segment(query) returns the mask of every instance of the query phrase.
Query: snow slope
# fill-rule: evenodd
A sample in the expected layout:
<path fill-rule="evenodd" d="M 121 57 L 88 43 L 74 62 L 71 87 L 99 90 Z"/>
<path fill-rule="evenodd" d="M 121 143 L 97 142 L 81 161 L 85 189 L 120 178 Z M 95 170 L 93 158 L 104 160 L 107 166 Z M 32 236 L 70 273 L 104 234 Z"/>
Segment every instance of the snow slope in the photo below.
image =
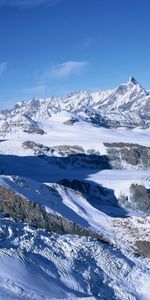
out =
<path fill-rule="evenodd" d="M 32 147 L 24 147 L 23 143 L 29 141 L 36 143 L 42 149 L 57 146 L 77 146 L 82 147 L 85 154 L 94 151 L 99 151 L 100 155 L 106 155 L 105 142 L 116 142 L 133 143 L 150 146 L 149 112 L 150 94 L 142 88 L 134 78 L 130 78 L 128 82 L 111 91 L 103 91 L 92 93 L 83 92 L 71 94 L 61 98 L 37 99 L 17 104 L 11 111 L 1 112 L 0 119 L 0 183 L 43 207 L 49 212 L 59 215 L 95 232 L 102 233 L 110 243 L 99 242 L 91 238 L 68 235 L 59 235 L 33 228 L 27 224 L 16 222 L 10 218 L 0 214 L 0 299 L 9 300 L 37 300 L 64 299 L 149 300 L 150 290 L 149 286 L 150 278 L 150 259 L 139 255 L 135 246 L 138 240 L 150 243 L 150 219 L 140 212 L 123 209 L 117 205 L 117 200 L 121 195 L 128 196 L 131 183 L 141 184 L 150 190 L 150 175 L 149 170 L 111 170 L 106 170 L 89 166 L 69 166 L 56 164 L 52 158 L 59 157 L 63 163 L 64 157 L 69 156 L 69 151 L 63 154 L 52 152 L 36 153 Z M 76 189 L 65 186 L 59 181 L 63 179 L 76 180 L 82 185 L 87 184 L 95 186 L 87 195 Z M 98 187 L 105 191 L 109 191 L 110 199 L 100 196 L 95 199 L 94 189 Z M 80 149 L 76 147 L 76 152 Z"/>
<path fill-rule="evenodd" d="M 65 125 L 63 120 L 68 120 L 68 113 L 62 112 L 52 116 L 48 122 L 44 122 L 40 123 L 41 129 L 47 133 L 43 135 L 34 134 L 30 134 L 23 132 L 18 129 L 14 132 L 7 133 L 6 136 L 1 138 L 0 153 L 8 154 L 23 155 L 33 155 L 33 152 L 28 150 L 25 151 L 22 147 L 22 142 L 29 140 L 48 146 L 69 145 L 75 145 L 82 146 L 85 150 L 92 149 L 100 151 L 100 154 L 106 154 L 106 149 L 103 143 L 108 142 L 112 143 L 114 142 L 135 143 L 147 146 L 150 146 L 150 129 L 145 129 L 145 130 L 137 128 L 135 129 L 127 129 L 123 128 L 113 129 L 114 128 L 108 129 L 101 127 L 96 127 L 89 123 L 85 122 L 81 120 L 77 123 L 72 126 Z"/>
<path fill-rule="evenodd" d="M 38 300 L 61 299 L 88 299 L 125 300 L 129 299 L 134 300 L 138 299 L 145 300 L 149 300 L 149 270 L 146 262 L 141 258 L 136 258 L 131 254 L 93 240 L 88 238 L 67 235 L 63 236 L 47 233 L 43 231 L 35 229 L 27 225 L 20 223 L 16 224 L 13 220 L 10 220 L 1 216 L 0 221 L 0 238 L 1 242 L 0 257 L 0 294 L 1 298 L 9 300 L 15 300 L 34 299 Z"/>

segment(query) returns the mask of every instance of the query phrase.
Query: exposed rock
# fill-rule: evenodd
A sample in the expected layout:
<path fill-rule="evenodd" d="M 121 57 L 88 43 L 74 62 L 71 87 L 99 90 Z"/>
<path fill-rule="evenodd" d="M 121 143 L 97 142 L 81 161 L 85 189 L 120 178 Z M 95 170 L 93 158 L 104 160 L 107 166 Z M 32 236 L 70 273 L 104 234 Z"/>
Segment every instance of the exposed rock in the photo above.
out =
<path fill-rule="evenodd" d="M 132 184 L 130 188 L 130 200 L 134 208 L 138 210 L 144 211 L 146 213 L 150 213 L 150 195 L 148 191 L 143 185 L 133 184 Z"/>
<path fill-rule="evenodd" d="M 138 217 L 132 216 L 132 217 L 122 218 L 113 218 L 111 221 L 111 225 L 113 232 L 118 235 L 116 236 L 125 244 L 123 245 L 130 246 L 135 251 L 141 255 L 146 257 L 150 257 L 150 217 L 144 217 L 146 216 L 141 217 L 137 216 Z"/>
<path fill-rule="evenodd" d="M 43 135 L 45 132 L 40 128 L 38 123 L 31 118 L 26 114 L 22 114 L 19 116 L 20 117 L 14 116 L 13 111 L 11 116 L 11 114 L 5 119 L 6 116 L 3 116 L 2 122 L 0 128 L 0 133 L 4 135 L 7 133 L 19 131 L 22 131 L 27 133 L 30 134 L 35 133 L 33 134 L 38 134 Z"/>
<path fill-rule="evenodd" d="M 42 129 L 38 128 L 30 127 L 30 130 L 26 129 L 22 130 L 25 132 L 29 134 L 34 133 L 35 134 L 36 133 L 37 134 L 44 135 L 44 131 Z"/>
<path fill-rule="evenodd" d="M 92 154 L 99 155 L 100 155 L 100 152 L 94 149 L 88 149 L 87 152 L 87 154 L 94 155 Z"/>
<path fill-rule="evenodd" d="M 150 241 L 146 241 L 138 240 L 140 241 L 136 241 L 135 246 L 136 251 L 140 253 L 138 254 L 140 254 L 146 258 L 150 258 Z"/>
<path fill-rule="evenodd" d="M 57 146 L 49 147 L 30 141 L 25 141 L 22 146 L 26 149 L 32 149 L 35 155 L 39 156 L 39 157 L 44 159 L 50 164 L 54 164 L 58 165 L 63 168 L 78 168 L 99 169 L 99 170 L 106 169 L 111 169 L 108 158 L 104 155 L 100 155 L 100 153 L 91 149 L 90 149 L 85 152 L 85 150 L 81 147 L 77 145 L 61 145 Z"/>
<path fill-rule="evenodd" d="M 65 156 L 73 154 L 81 153 L 85 153 L 84 149 L 81 147 L 77 145 L 62 145 L 50 147 L 46 146 L 42 144 L 33 142 L 34 141 L 26 141 L 23 143 L 23 147 L 26 149 L 30 149 L 34 150 L 35 155 L 36 154 L 51 155 L 51 154 L 56 155 Z"/>
<path fill-rule="evenodd" d="M 22 221 L 28 223 L 33 226 L 44 229 L 51 232 L 52 231 L 61 234 L 76 234 L 82 236 L 90 236 L 98 240 L 103 240 L 101 241 L 108 242 L 105 238 L 99 234 L 91 231 L 69 220 L 57 215 L 47 212 L 45 208 L 41 207 L 36 203 L 30 201 L 24 197 L 16 193 L 12 190 L 0 185 L 0 210 L 7 214 L 16 220 Z"/>
<path fill-rule="evenodd" d="M 121 143 L 104 143 L 105 147 L 107 147 L 108 159 L 109 159 L 112 166 L 114 168 L 120 169 L 121 168 L 127 168 L 128 166 L 129 165 L 133 167 L 140 168 L 149 168 L 150 166 L 150 147 L 142 146 L 137 144 Z"/>
<path fill-rule="evenodd" d="M 58 146 L 54 146 L 50 148 L 50 151 L 54 153 L 58 153 L 61 156 L 65 156 L 75 154 L 81 153 L 85 153 L 84 149 L 80 146 L 76 145 L 62 145 Z"/>
<path fill-rule="evenodd" d="M 63 122 L 64 125 L 75 125 L 73 124 L 80 121 L 76 118 L 72 118 L 68 120 Z"/>
<path fill-rule="evenodd" d="M 30 149 L 35 150 L 36 148 L 36 146 L 37 148 L 39 144 L 36 143 L 32 141 L 25 141 L 23 144 L 23 148 L 28 149 Z"/>
<path fill-rule="evenodd" d="M 108 120 L 106 116 L 102 116 L 101 112 L 93 109 L 91 111 L 91 107 L 90 109 L 86 108 L 84 112 L 85 112 L 86 116 L 83 119 L 88 122 L 92 123 L 93 125 L 107 128 L 110 128 L 110 120 Z"/>
<path fill-rule="evenodd" d="M 138 210 L 144 212 L 145 215 L 149 215 L 150 213 L 150 195 L 149 190 L 146 189 L 143 185 L 134 183 L 136 184 L 134 184 L 131 185 L 129 191 L 129 195 L 127 196 L 122 195 L 119 200 L 119 203 L 124 207 L 132 209 L 137 211 Z"/>

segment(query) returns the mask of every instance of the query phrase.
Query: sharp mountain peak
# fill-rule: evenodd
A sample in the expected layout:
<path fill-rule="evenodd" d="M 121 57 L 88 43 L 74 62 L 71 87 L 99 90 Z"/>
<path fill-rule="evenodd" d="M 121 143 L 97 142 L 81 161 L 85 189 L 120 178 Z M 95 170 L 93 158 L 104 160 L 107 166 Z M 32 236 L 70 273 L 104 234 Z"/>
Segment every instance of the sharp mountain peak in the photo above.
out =
<path fill-rule="evenodd" d="M 135 85 L 140 85 L 136 79 L 132 76 L 130 76 L 128 80 L 128 83 L 131 84 L 131 83 Z"/>

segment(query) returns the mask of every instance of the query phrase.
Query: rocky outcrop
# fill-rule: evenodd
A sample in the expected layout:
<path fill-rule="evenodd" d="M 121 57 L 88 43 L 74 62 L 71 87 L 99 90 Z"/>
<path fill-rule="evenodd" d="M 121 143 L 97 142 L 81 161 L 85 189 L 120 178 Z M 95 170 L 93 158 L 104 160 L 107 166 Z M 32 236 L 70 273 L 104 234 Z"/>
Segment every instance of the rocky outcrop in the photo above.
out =
<path fill-rule="evenodd" d="M 129 191 L 129 195 L 127 196 L 122 195 L 119 200 L 120 205 L 124 207 L 132 209 L 136 211 L 140 211 L 144 213 L 146 215 L 150 215 L 150 191 L 146 189 L 143 185 L 134 183 L 136 184 L 134 184 L 131 185 Z"/>
<path fill-rule="evenodd" d="M 150 147 L 148 147 L 136 144 L 122 143 L 104 143 L 104 144 L 107 149 L 108 158 L 113 168 L 115 168 L 119 169 L 131 167 L 136 168 L 142 168 L 147 169 L 145 168 L 150 168 Z"/>
<path fill-rule="evenodd" d="M 33 141 L 28 140 L 28 141 L 23 142 L 22 146 L 23 146 L 24 149 L 29 149 L 33 150 L 35 154 L 41 153 L 41 152 L 46 155 L 50 155 L 51 154 L 55 155 L 59 155 L 63 157 L 66 156 L 76 154 L 81 154 L 100 155 L 99 151 L 95 151 L 94 149 L 88 149 L 86 152 L 83 148 L 83 147 L 76 145 L 61 145 L 49 147 L 39 143 L 37 143 Z"/>
<path fill-rule="evenodd" d="M 22 146 L 23 146 L 24 149 L 29 149 L 34 150 L 41 144 L 36 143 L 32 141 L 25 141 Z"/>
<path fill-rule="evenodd" d="M 99 170 L 106 169 L 110 169 L 109 161 L 107 157 L 104 155 L 100 155 L 100 153 L 91 149 L 90 149 L 85 152 L 83 148 L 77 145 L 61 145 L 57 146 L 49 147 L 30 141 L 26 141 L 22 144 L 25 149 L 29 149 L 33 150 L 34 154 L 41 158 L 45 160 L 50 164 L 55 164 L 62 168 L 78 168 L 99 169 Z"/>
<path fill-rule="evenodd" d="M 136 242 L 134 246 L 135 250 L 141 255 L 146 258 L 150 258 L 150 243 L 149 241 L 145 241 L 140 240 L 136 241 Z"/>
<path fill-rule="evenodd" d="M 150 194 L 148 190 L 142 185 L 134 184 L 132 184 L 130 188 L 130 201 L 135 210 L 139 210 L 143 211 L 147 214 L 150 214 Z"/>
<path fill-rule="evenodd" d="M 63 124 L 66 125 L 70 126 L 71 125 L 75 125 L 73 124 L 79 122 L 79 119 L 77 118 L 71 118 L 71 119 L 64 121 Z"/>
<path fill-rule="evenodd" d="M 29 200 L 19 194 L 17 194 L 12 190 L 0 185 L 0 211 L 4 212 L 16 220 L 22 221 L 28 223 L 33 226 L 37 228 L 41 228 L 51 232 L 51 231 L 56 233 L 63 234 L 76 234 L 82 236 L 90 236 L 93 238 L 107 242 L 107 240 L 101 235 L 97 233 L 91 231 L 69 220 L 57 215 L 48 212 L 42 207 L 37 204 L 37 203 L 29 201 Z"/>
<path fill-rule="evenodd" d="M 64 156 L 76 154 L 81 154 L 85 153 L 84 149 L 81 147 L 77 145 L 62 145 L 49 147 L 39 143 L 35 143 L 34 141 L 25 141 L 22 146 L 26 149 L 30 149 L 34 151 L 34 154 L 40 155 L 38 154 L 48 155 L 50 156 L 51 154 L 55 155 L 59 155 L 64 157 Z"/>
<path fill-rule="evenodd" d="M 3 117 L 0 128 L 0 134 L 2 134 L 4 135 L 8 133 L 16 132 L 16 130 L 19 131 L 17 132 L 22 131 L 29 134 L 38 134 L 42 135 L 45 133 L 40 127 L 38 123 L 30 118 L 28 115 L 24 114 L 22 114 L 18 117 L 14 117 L 12 113 L 12 117 L 10 113 L 10 116 L 7 118 Z"/>
<path fill-rule="evenodd" d="M 56 146 L 50 147 L 49 151 L 54 154 L 57 154 L 61 156 L 66 156 L 70 155 L 79 154 L 77 153 L 81 154 L 85 153 L 84 149 L 80 146 L 76 145 L 58 145 L 60 146 Z"/>

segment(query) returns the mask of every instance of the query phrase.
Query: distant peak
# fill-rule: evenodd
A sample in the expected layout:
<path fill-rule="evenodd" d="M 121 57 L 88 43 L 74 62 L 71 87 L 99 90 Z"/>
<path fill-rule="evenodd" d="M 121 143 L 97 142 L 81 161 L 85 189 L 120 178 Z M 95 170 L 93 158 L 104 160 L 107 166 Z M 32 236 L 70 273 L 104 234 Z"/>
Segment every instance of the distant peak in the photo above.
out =
<path fill-rule="evenodd" d="M 130 76 L 128 82 L 129 83 L 131 83 L 135 85 L 139 85 L 139 84 L 133 76 Z"/>

